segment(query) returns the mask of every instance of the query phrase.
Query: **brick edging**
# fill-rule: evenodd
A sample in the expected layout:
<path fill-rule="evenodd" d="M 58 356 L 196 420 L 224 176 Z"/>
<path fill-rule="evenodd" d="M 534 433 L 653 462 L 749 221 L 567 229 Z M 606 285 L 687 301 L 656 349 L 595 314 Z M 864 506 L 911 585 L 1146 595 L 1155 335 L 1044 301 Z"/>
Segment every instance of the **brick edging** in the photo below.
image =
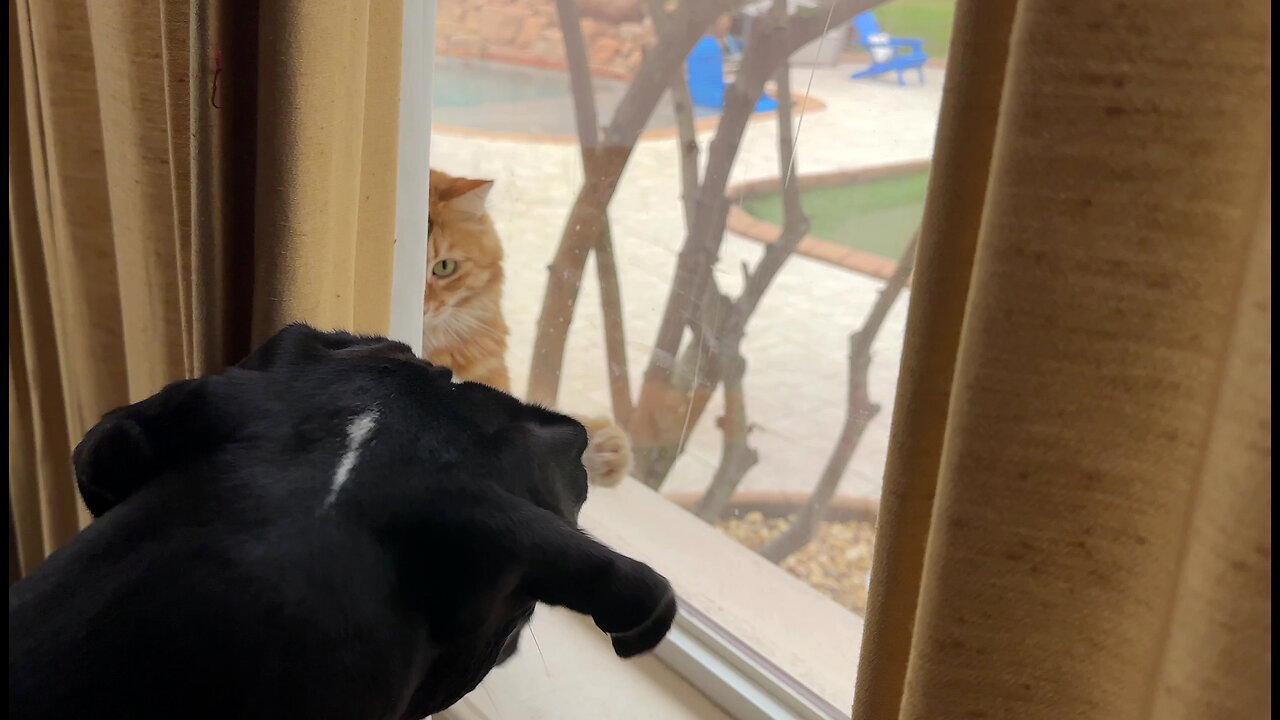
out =
<path fill-rule="evenodd" d="M 778 178 L 766 178 L 738 184 L 727 189 L 726 194 L 731 204 L 726 229 L 749 239 L 767 244 L 776 242 L 783 229 L 748 213 L 741 208 L 741 201 L 758 195 L 780 192 L 781 184 Z M 802 255 L 876 278 L 887 280 L 897 267 L 897 261 L 832 243 L 807 235 L 797 245 L 796 252 Z M 929 169 L 930 159 L 887 164 L 819 174 L 796 176 L 802 190 L 851 184 L 917 173 Z"/>

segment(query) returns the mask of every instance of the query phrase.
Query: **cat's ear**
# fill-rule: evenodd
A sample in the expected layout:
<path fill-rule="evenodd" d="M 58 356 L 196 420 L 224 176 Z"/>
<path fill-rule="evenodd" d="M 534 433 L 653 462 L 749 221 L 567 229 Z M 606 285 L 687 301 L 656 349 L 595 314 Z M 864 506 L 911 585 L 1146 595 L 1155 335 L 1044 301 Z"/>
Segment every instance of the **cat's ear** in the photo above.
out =
<path fill-rule="evenodd" d="M 72 460 L 78 488 L 86 506 L 94 517 L 99 517 L 166 471 L 180 464 L 191 462 L 207 456 L 214 446 L 221 443 L 228 424 L 218 422 L 214 416 L 216 410 L 208 395 L 210 379 L 195 379 L 171 384 L 150 398 L 109 412 L 90 430 L 74 450 Z"/>
<path fill-rule="evenodd" d="M 493 184 L 493 180 L 485 180 L 461 178 L 451 178 L 447 184 L 440 189 L 439 200 L 469 215 L 478 216 L 484 214 L 486 201 Z"/>

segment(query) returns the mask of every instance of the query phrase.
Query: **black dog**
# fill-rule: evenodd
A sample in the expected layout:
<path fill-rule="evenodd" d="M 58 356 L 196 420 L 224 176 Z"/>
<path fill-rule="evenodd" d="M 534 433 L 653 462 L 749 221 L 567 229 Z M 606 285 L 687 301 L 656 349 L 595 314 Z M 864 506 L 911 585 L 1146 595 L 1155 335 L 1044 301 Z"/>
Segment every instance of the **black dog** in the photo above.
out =
<path fill-rule="evenodd" d="M 219 375 L 177 383 L 146 400 L 110 413 L 88 433 L 73 455 L 78 485 L 95 522 L 30 576 L 9 589 L 10 718 L 419 718 L 454 704 L 510 653 L 537 600 L 590 615 L 623 658 L 650 650 L 664 637 L 676 611 L 670 584 L 647 566 L 613 552 L 582 534 L 575 521 L 588 489 L 581 458 L 588 439 L 578 422 L 479 385 L 452 382 L 450 372 L 419 360 L 402 344 L 297 326 L 287 328 L 238 365 Z"/>

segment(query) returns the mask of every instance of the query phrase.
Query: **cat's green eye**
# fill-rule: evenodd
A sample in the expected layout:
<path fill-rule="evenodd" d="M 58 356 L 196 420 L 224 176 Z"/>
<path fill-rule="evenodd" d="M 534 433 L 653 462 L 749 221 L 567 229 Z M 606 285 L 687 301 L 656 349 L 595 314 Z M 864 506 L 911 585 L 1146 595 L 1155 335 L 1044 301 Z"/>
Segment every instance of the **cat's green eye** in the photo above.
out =
<path fill-rule="evenodd" d="M 458 265 L 456 260 L 450 259 L 441 259 L 434 264 L 432 270 L 433 275 L 442 278 L 448 277 L 452 275 L 456 272 Z"/>

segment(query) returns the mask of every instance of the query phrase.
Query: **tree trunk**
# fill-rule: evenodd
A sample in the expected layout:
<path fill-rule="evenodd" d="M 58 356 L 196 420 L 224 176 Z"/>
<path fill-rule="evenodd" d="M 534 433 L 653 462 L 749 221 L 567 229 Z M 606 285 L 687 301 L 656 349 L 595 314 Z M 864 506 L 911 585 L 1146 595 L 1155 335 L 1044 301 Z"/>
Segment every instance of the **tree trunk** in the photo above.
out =
<path fill-rule="evenodd" d="M 713 283 L 711 291 L 716 302 L 704 304 L 703 319 L 692 327 L 693 338 L 681 351 L 669 383 L 660 388 L 665 405 L 657 412 L 648 414 L 645 419 L 661 425 L 641 428 L 635 415 L 629 429 L 633 437 L 653 437 L 670 438 L 667 442 L 634 447 L 635 466 L 634 477 L 652 487 L 658 488 L 679 455 L 693 428 L 705 409 L 718 385 L 721 373 L 718 351 L 718 333 L 730 311 L 730 302 Z"/>
<path fill-rule="evenodd" d="M 709 487 L 695 506 L 694 513 L 708 523 L 719 521 L 725 507 L 748 471 L 758 462 L 758 453 L 748 445 L 749 424 L 743 389 L 743 378 L 747 361 L 738 353 L 722 356 L 721 371 L 724 378 L 725 416 L 720 421 L 723 438 L 721 459 Z"/>

